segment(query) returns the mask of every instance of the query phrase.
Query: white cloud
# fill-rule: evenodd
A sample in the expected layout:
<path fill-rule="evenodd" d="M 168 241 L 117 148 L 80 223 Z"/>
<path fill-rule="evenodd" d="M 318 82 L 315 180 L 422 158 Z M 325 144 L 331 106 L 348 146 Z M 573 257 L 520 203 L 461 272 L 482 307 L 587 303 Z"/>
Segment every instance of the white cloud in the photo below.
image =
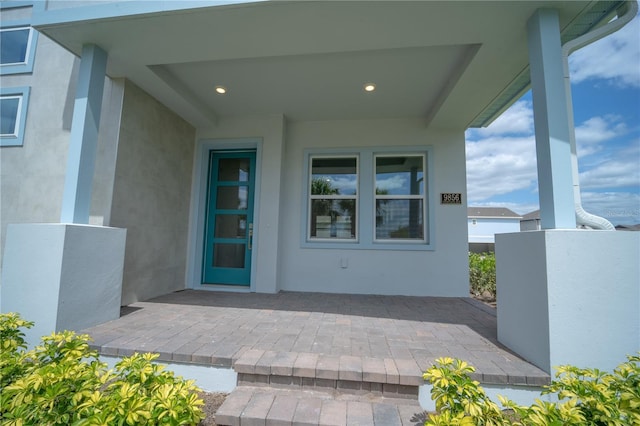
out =
<path fill-rule="evenodd" d="M 467 138 L 475 140 L 478 138 L 487 137 L 493 135 L 518 134 L 532 134 L 534 130 L 533 111 L 530 101 L 520 100 L 515 103 L 486 128 L 470 129 Z"/>
<path fill-rule="evenodd" d="M 577 150 L 579 157 L 584 157 L 600 151 L 605 148 L 604 143 L 627 133 L 628 129 L 625 123 L 621 121 L 621 117 L 616 115 L 611 114 L 602 117 L 598 116 L 590 118 L 579 125 L 575 127 L 575 133 Z"/>
<path fill-rule="evenodd" d="M 377 189 L 385 190 L 390 191 L 408 187 L 408 183 L 406 178 L 400 175 L 395 175 L 385 179 L 377 179 L 376 182 Z"/>
<path fill-rule="evenodd" d="M 627 131 L 627 127 L 625 123 L 621 121 L 621 117 L 613 114 L 612 114 L 601 117 L 597 116 L 585 121 L 575 128 L 577 143 L 582 145 L 589 144 L 591 145 L 603 142 L 626 133 Z"/>
<path fill-rule="evenodd" d="M 640 87 L 640 37 L 640 19 L 637 15 L 630 23 L 620 30 L 600 40 L 573 53 L 569 59 L 570 73 L 572 82 L 576 83 L 596 79 L 606 79 L 612 84 L 622 87 Z"/>
<path fill-rule="evenodd" d="M 594 192 L 586 191 L 581 194 L 583 206 L 587 212 L 606 218 L 615 225 L 620 224 L 635 224 L 640 223 L 640 194 L 628 192 Z"/>
<path fill-rule="evenodd" d="M 337 175 L 333 175 L 330 179 L 330 185 L 334 188 L 338 189 L 340 194 L 351 194 L 355 193 L 357 184 L 356 179 L 351 177 L 342 178 L 335 176 Z"/>
<path fill-rule="evenodd" d="M 535 141 L 533 130 L 519 136 L 506 136 L 492 130 L 492 126 L 486 130 L 487 137 L 478 131 L 468 132 L 466 145 L 467 163 L 467 187 L 469 204 L 478 205 L 492 205 L 494 197 L 520 191 L 528 191 L 533 194 L 537 189 L 537 175 Z M 633 141 L 625 147 L 611 144 L 607 146 L 611 141 L 628 132 L 628 128 L 618 115 L 594 116 L 576 127 L 576 136 L 578 147 L 581 186 L 586 189 L 603 189 L 612 190 L 640 186 L 640 141 Z M 532 116 L 530 103 L 521 101 L 503 115 L 511 118 Z M 520 213 L 530 207 L 535 207 L 535 203 L 529 203 L 521 209 L 515 204 L 514 209 Z M 497 128 L 504 129 L 503 124 L 496 121 Z M 508 207 L 508 203 L 499 203 L 495 205 Z M 516 128 L 525 129 L 526 125 Z"/>
<path fill-rule="evenodd" d="M 591 163 L 588 169 L 584 168 L 584 171 L 580 173 L 580 183 L 583 188 L 588 189 L 607 189 L 612 190 L 618 188 L 640 187 L 640 141 L 637 141 L 629 146 L 618 150 L 612 149 L 609 153 L 609 157 L 600 158 L 598 162 Z"/>
<path fill-rule="evenodd" d="M 530 189 L 534 186 L 537 179 L 535 143 L 532 135 L 525 137 L 493 137 L 477 141 L 467 141 L 467 183 L 468 199 L 472 202 L 486 200 L 494 196 L 525 189 Z"/>
<path fill-rule="evenodd" d="M 502 207 L 507 208 L 520 215 L 524 215 L 539 209 L 538 203 L 527 203 L 505 202 L 481 202 L 477 203 L 474 203 L 473 206 L 478 207 Z"/>
<path fill-rule="evenodd" d="M 593 169 L 580 173 L 580 178 L 581 186 L 591 189 L 602 188 L 613 189 L 618 188 L 622 188 L 640 185 L 640 173 L 637 161 L 611 161 L 602 164 Z"/>

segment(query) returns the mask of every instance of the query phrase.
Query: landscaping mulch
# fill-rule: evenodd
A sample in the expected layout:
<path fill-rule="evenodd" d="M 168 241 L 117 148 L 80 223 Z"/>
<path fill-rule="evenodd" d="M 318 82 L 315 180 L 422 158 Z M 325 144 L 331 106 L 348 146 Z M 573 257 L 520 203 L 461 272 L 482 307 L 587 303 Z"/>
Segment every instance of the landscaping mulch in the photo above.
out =
<path fill-rule="evenodd" d="M 222 404 L 226 398 L 228 394 L 227 393 L 205 392 L 200 393 L 200 397 L 204 400 L 205 404 L 202 408 L 206 416 L 199 424 L 198 426 L 217 426 L 215 419 L 215 414 L 218 409 Z"/>

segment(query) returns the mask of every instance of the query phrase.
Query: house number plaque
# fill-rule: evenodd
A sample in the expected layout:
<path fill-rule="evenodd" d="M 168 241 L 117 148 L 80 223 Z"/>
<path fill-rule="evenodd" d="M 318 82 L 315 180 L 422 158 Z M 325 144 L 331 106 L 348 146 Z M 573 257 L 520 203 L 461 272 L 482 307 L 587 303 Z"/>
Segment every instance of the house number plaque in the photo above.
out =
<path fill-rule="evenodd" d="M 462 204 L 462 197 L 461 193 L 441 193 L 441 204 Z"/>

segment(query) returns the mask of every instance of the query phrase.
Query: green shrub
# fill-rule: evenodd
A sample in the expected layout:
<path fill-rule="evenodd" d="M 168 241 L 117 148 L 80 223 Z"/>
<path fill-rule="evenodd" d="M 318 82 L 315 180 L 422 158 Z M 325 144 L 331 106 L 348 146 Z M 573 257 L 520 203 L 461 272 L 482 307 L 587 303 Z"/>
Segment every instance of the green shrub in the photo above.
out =
<path fill-rule="evenodd" d="M 27 352 L 21 328 L 29 328 L 34 324 L 23 320 L 16 314 L 0 314 L 0 336 L 2 340 L 2 352 L 0 356 L 0 367 L 2 388 L 0 399 L 0 419 L 2 425 L 145 425 L 195 425 L 205 416 L 200 407 L 205 403 L 196 395 L 200 390 L 190 381 L 185 381 L 152 361 L 159 355 L 153 354 L 135 354 L 118 362 L 113 370 L 108 370 L 106 364 L 99 361 L 97 352 L 89 349 L 90 336 L 67 331 L 43 337 L 41 345 Z"/>
<path fill-rule="evenodd" d="M 555 395 L 557 402 L 542 401 L 538 399 L 530 407 L 520 406 L 500 396 L 500 403 L 508 410 L 501 410 L 496 403 L 489 399 L 477 381 L 471 380 L 469 376 L 475 369 L 463 361 L 446 358 L 439 358 L 436 365 L 432 366 L 424 375 L 425 380 L 429 380 L 433 387 L 431 392 L 436 404 L 437 413 L 428 415 L 425 426 L 446 425 L 513 425 L 558 426 L 565 425 L 596 426 L 605 425 L 609 426 L 640 425 L 640 356 L 629 356 L 627 362 L 622 363 L 611 373 L 603 372 L 596 369 L 581 369 L 571 366 L 565 366 L 558 368 L 555 379 L 542 393 L 546 395 Z"/>
<path fill-rule="evenodd" d="M 495 253 L 469 253 L 469 262 L 470 292 L 476 297 L 481 297 L 485 298 L 488 294 L 490 299 L 495 300 L 496 294 L 496 274 Z"/>

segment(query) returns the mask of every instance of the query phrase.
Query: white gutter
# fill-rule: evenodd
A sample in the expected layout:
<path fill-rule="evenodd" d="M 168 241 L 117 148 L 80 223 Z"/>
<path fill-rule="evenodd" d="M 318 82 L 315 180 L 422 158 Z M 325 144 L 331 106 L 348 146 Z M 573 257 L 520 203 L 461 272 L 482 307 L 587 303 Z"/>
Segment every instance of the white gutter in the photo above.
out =
<path fill-rule="evenodd" d="M 615 230 L 615 228 L 607 219 L 586 212 L 582 207 L 579 180 L 578 160 L 576 147 L 575 132 L 568 60 L 568 56 L 576 50 L 598 40 L 619 30 L 629 22 L 636 16 L 638 9 L 638 5 L 636 0 L 632 0 L 625 3 L 622 7 L 617 10 L 618 18 L 602 26 L 564 44 L 562 48 L 563 58 L 565 90 L 566 94 L 570 135 L 570 145 L 572 160 L 572 169 L 576 222 L 578 226 L 590 229 Z"/>

